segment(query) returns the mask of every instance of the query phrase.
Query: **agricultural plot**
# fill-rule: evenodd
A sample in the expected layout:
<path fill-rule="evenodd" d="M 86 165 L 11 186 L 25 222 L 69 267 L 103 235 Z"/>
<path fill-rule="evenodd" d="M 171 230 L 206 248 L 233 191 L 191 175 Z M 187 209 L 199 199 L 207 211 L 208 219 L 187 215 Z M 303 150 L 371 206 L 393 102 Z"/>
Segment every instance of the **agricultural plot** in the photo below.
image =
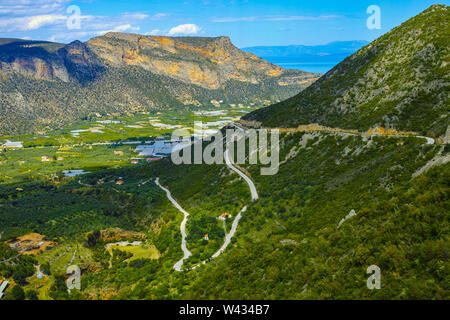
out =
<path fill-rule="evenodd" d="M 63 172 L 69 170 L 84 170 L 88 172 L 93 172 L 110 168 L 117 168 L 138 163 L 134 159 L 140 155 L 136 148 L 140 144 L 151 143 L 159 137 L 169 139 L 174 129 L 186 129 L 192 135 L 202 137 L 213 134 L 227 124 L 238 119 L 243 115 L 257 108 L 254 107 L 225 107 L 218 110 L 175 110 L 162 113 L 138 113 L 126 116 L 113 116 L 77 121 L 68 127 L 36 135 L 28 135 L 0 137 L 0 142 L 23 146 L 19 148 L 4 148 L 0 155 L 0 183 L 6 184 L 27 181 L 55 179 L 57 175 L 64 176 Z"/>

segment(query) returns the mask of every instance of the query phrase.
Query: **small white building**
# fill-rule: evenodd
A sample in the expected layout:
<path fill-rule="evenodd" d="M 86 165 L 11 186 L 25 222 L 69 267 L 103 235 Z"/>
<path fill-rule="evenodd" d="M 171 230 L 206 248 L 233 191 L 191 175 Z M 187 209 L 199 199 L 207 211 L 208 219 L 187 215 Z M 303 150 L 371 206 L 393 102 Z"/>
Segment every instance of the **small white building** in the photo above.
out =
<path fill-rule="evenodd" d="M 23 143 L 19 141 L 20 142 L 12 142 L 8 140 L 6 140 L 6 141 L 2 146 L 2 148 L 9 148 L 14 149 L 19 148 L 23 148 Z"/>

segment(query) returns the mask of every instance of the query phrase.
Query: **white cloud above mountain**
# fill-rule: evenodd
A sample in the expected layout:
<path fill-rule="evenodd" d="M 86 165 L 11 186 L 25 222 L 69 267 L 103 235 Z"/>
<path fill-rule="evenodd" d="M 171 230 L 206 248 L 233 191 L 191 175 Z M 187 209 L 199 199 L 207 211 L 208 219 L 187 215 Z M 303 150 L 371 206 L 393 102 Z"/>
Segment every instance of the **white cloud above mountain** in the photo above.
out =
<path fill-rule="evenodd" d="M 67 16 L 61 15 L 37 15 L 39 16 L 35 16 L 26 18 L 24 18 L 29 20 L 25 27 L 23 28 L 26 30 L 34 30 L 46 25 L 58 23 L 63 22 L 67 20 Z"/>
<path fill-rule="evenodd" d="M 94 34 L 97 35 L 103 35 L 109 32 L 118 32 L 135 31 L 139 31 L 140 29 L 140 27 L 139 26 L 135 27 L 129 24 L 124 24 L 126 25 L 120 25 L 113 28 L 114 29 L 99 31 L 95 31 Z"/>
<path fill-rule="evenodd" d="M 195 24 L 182 24 L 172 28 L 167 34 L 171 36 L 179 34 L 190 35 L 192 35 L 197 34 L 201 29 L 200 27 Z"/>

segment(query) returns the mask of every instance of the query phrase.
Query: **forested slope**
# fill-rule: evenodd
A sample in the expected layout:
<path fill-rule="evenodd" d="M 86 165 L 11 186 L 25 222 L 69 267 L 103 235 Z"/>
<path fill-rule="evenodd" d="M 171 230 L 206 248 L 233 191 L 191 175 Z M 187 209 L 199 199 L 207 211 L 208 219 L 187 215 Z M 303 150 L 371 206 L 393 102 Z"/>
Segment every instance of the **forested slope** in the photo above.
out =
<path fill-rule="evenodd" d="M 345 60 L 300 94 L 280 103 L 254 112 L 244 117 L 245 120 L 255 121 L 271 127 L 293 127 L 313 123 L 318 123 L 326 126 L 360 130 L 364 131 L 377 126 L 405 131 L 412 131 L 439 137 L 445 133 L 449 122 L 449 89 L 450 61 L 448 40 L 449 36 L 449 7 L 444 5 L 434 5 L 427 10 L 384 35 Z"/>

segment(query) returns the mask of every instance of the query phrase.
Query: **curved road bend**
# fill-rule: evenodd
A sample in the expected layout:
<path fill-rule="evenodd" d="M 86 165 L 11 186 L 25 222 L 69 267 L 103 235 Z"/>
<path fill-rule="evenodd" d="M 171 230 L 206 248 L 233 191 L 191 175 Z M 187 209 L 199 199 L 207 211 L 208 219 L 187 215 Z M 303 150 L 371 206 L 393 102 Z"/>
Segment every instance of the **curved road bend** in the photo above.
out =
<path fill-rule="evenodd" d="M 184 214 L 184 218 L 180 226 L 180 230 L 182 235 L 182 241 L 181 248 L 184 254 L 183 258 L 176 263 L 173 267 L 175 271 L 182 271 L 182 266 L 184 262 L 184 260 L 188 259 L 192 254 L 187 248 L 187 243 L 186 238 L 187 236 L 186 231 L 186 227 L 187 219 L 189 215 L 189 213 L 184 210 L 176 201 L 172 196 L 170 191 L 159 183 L 159 177 L 155 179 L 155 184 L 157 184 L 160 188 L 166 192 L 167 197 L 171 202 L 178 210 Z"/>
<path fill-rule="evenodd" d="M 226 249 L 231 242 L 231 240 L 234 236 L 237 230 L 238 225 L 242 217 L 242 214 L 247 210 L 247 206 L 244 206 L 243 208 L 236 217 L 233 222 L 231 229 L 229 233 L 225 235 L 225 240 L 222 246 L 211 258 L 214 259 L 221 255 Z M 227 149 L 224 153 L 226 164 L 231 170 L 235 172 L 245 180 L 249 186 L 251 193 L 252 197 L 252 201 L 256 201 L 259 197 L 255 186 L 252 180 L 246 175 L 240 171 L 233 165 L 233 161 L 230 157 L 229 153 Z M 191 269 L 195 269 L 201 265 L 207 263 L 204 261 Z"/>
<path fill-rule="evenodd" d="M 228 167 L 235 172 L 245 180 L 249 186 L 251 193 L 253 202 L 259 198 L 256 188 L 252 180 L 246 175 L 233 166 L 233 162 L 229 155 L 228 148 L 224 153 L 225 160 Z M 231 240 L 235 234 L 239 223 L 243 213 L 247 210 L 247 206 L 244 207 L 239 213 L 234 220 L 230 232 L 226 234 L 224 243 L 220 249 L 211 257 L 216 258 L 225 251 L 227 247 L 231 242 Z"/>
<path fill-rule="evenodd" d="M 259 197 L 255 186 L 253 182 L 249 177 L 239 170 L 234 166 L 229 154 L 229 150 L 228 149 L 224 152 L 224 156 L 226 164 L 231 170 L 235 172 L 245 180 L 249 186 L 251 193 L 252 197 L 252 201 L 256 201 Z"/>

